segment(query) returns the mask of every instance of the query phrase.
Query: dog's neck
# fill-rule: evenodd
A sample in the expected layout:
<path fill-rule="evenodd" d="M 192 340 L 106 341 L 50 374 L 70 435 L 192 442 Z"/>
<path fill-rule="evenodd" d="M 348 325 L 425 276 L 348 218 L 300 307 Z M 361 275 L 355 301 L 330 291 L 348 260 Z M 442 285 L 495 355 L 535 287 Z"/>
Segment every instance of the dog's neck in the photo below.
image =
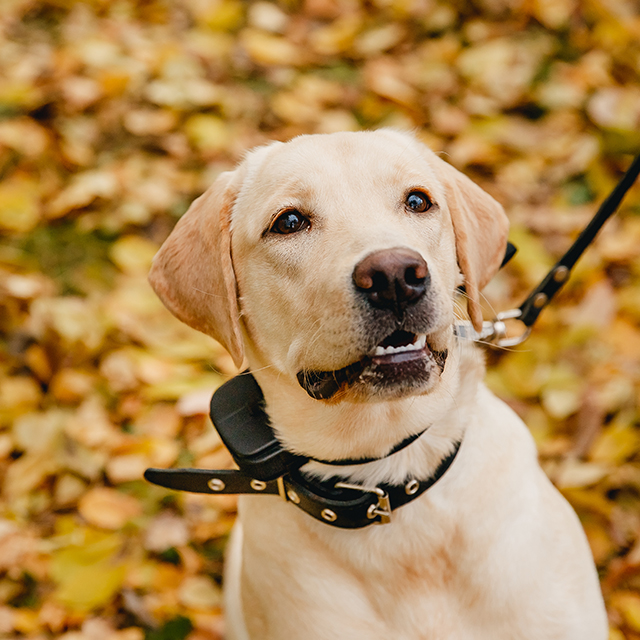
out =
<path fill-rule="evenodd" d="M 484 375 L 483 357 L 471 344 L 459 342 L 450 354 L 439 385 L 429 394 L 379 402 L 329 402 L 311 399 L 295 380 L 288 380 L 272 368 L 251 367 L 263 391 L 272 425 L 280 441 L 292 452 L 324 460 L 383 458 L 367 464 L 338 467 L 312 462 L 306 468 L 324 477 L 339 475 L 360 482 L 402 482 L 408 474 L 427 477 L 463 436 L 479 384 Z M 385 458 L 386 454 L 403 439 L 427 429 L 424 435 L 405 449 Z"/>

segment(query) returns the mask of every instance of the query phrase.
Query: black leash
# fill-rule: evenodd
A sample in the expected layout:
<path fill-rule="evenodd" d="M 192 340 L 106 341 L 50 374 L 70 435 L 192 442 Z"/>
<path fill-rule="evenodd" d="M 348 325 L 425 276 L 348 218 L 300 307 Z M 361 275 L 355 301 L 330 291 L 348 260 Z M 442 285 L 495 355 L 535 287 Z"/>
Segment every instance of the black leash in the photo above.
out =
<path fill-rule="evenodd" d="M 514 346 L 524 341 L 528 336 L 539 315 L 569 278 L 571 270 L 607 220 L 613 215 L 627 192 L 640 174 L 640 155 L 638 155 L 611 193 L 604 201 L 592 219 L 576 240 L 524 302 L 516 309 L 498 314 L 494 320 L 485 324 L 482 332 L 473 336 L 466 327 L 456 330 L 459 335 L 493 343 L 502 347 Z M 506 338 L 506 328 L 504 321 L 510 319 L 517 319 L 527 327 L 525 333 L 515 338 Z"/>

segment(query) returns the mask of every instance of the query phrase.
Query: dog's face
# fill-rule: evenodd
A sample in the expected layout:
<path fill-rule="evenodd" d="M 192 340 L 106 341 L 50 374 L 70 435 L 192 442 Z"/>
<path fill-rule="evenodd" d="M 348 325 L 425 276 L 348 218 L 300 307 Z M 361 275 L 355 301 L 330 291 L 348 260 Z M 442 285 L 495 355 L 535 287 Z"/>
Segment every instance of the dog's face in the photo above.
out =
<path fill-rule="evenodd" d="M 456 284 L 455 242 L 451 220 L 441 203 L 445 202 L 444 190 L 427 161 L 407 152 L 406 145 L 390 144 L 386 136 L 344 136 L 338 137 L 304 137 L 262 152 L 256 174 L 244 183 L 237 196 L 231 222 L 232 251 L 242 313 L 249 338 L 263 361 L 298 379 L 313 396 L 326 398 L 347 393 L 351 396 L 379 398 L 431 390 L 443 368 L 453 317 L 452 293 Z"/>
<path fill-rule="evenodd" d="M 303 136 L 285 144 L 277 143 L 251 152 L 235 172 L 224 174 L 187 212 L 159 253 L 150 277 L 152 284 L 169 309 L 186 322 L 222 341 L 240 365 L 245 348 L 253 367 L 269 366 L 299 382 L 313 398 L 330 401 L 385 399 L 430 392 L 438 383 L 450 346 L 454 315 L 453 292 L 464 281 L 474 324 L 479 325 L 478 291 L 498 268 L 505 247 L 507 223 L 501 207 L 483 191 L 406 134 L 385 130 L 377 132 Z"/>

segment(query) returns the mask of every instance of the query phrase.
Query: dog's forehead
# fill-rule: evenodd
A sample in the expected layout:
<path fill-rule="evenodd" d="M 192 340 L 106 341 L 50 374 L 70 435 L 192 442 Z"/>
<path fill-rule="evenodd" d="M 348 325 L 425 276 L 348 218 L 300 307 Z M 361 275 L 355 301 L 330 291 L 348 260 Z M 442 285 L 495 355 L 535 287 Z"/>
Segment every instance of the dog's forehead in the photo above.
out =
<path fill-rule="evenodd" d="M 247 158 L 247 173 L 237 200 L 240 204 L 255 210 L 255 203 L 259 201 L 262 208 L 271 209 L 301 200 L 314 200 L 318 198 L 346 197 L 366 193 L 371 196 L 378 192 L 422 186 L 439 195 L 441 185 L 429 160 L 429 152 L 408 135 L 381 131 L 377 132 L 354 132 L 301 136 L 290 141 L 259 149 Z"/>

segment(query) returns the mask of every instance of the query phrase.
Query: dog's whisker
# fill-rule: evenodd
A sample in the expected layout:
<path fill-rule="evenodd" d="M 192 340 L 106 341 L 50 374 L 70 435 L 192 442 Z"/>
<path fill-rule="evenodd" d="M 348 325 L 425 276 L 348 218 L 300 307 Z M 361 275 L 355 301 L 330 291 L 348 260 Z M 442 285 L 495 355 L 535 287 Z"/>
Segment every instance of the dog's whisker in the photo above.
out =
<path fill-rule="evenodd" d="M 206 291 L 198 288 L 194 286 L 190 287 L 199 293 L 200 293 L 209 297 L 218 298 L 225 300 L 227 299 L 227 297 L 209 292 Z"/>

